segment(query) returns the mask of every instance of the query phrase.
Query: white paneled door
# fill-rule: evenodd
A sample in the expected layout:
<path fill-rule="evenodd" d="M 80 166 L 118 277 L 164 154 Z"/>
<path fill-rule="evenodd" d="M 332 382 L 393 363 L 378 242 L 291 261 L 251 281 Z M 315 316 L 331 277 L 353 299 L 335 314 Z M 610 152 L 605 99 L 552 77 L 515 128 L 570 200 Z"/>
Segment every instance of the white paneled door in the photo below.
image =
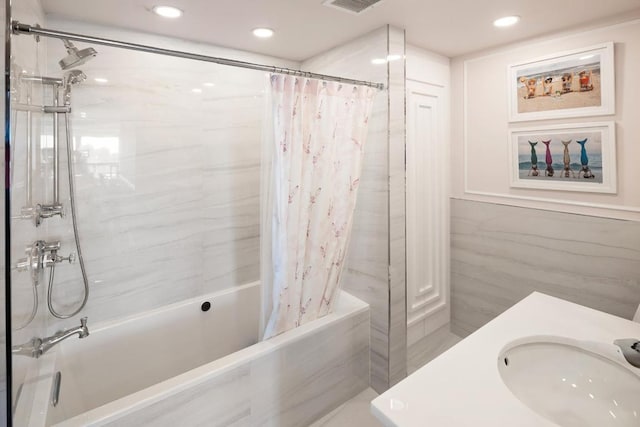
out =
<path fill-rule="evenodd" d="M 448 186 L 449 178 L 447 136 L 445 126 L 447 118 L 445 92 L 443 87 L 422 82 L 407 80 L 407 156 L 406 160 L 407 180 L 407 313 L 409 345 L 448 323 L 450 316 L 449 293 L 449 209 Z"/>

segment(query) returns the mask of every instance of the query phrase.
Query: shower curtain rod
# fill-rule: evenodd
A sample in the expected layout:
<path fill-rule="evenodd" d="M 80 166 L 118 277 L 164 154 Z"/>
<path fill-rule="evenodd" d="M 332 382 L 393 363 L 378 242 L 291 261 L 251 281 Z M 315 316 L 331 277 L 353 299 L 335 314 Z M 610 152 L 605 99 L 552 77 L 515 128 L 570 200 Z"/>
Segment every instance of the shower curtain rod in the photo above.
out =
<path fill-rule="evenodd" d="M 71 33 L 54 30 L 23 24 L 17 21 L 12 21 L 11 28 L 13 34 L 27 34 L 89 43 L 144 52 L 164 55 L 224 65 L 244 68 L 281 74 L 312 78 L 349 84 L 361 85 L 376 88 L 380 90 L 384 90 L 384 84 L 339 77 L 279 67 L 264 65 L 241 61 L 161 48 L 138 44 L 125 42 L 103 38 Z"/>

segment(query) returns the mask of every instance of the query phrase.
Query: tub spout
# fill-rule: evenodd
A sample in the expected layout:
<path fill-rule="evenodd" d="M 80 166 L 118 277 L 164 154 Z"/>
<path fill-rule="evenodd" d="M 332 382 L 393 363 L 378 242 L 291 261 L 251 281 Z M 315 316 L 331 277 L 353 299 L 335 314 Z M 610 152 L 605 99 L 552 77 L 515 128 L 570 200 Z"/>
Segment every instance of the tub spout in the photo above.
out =
<path fill-rule="evenodd" d="M 36 358 L 40 357 L 39 349 L 42 344 L 42 340 L 38 338 L 34 338 L 27 343 L 21 345 L 17 345 L 12 347 L 12 355 L 18 355 Z"/>
<path fill-rule="evenodd" d="M 87 325 L 87 316 L 80 319 L 81 325 L 75 328 L 70 329 L 61 331 L 49 337 L 44 338 L 40 347 L 40 355 L 44 354 L 50 349 L 62 341 L 76 334 L 77 334 L 80 339 L 85 338 L 89 335 L 89 331 Z"/>
<path fill-rule="evenodd" d="M 30 342 L 23 345 L 12 347 L 12 354 L 21 355 L 37 358 L 44 354 L 53 347 L 62 341 L 72 336 L 77 334 L 80 339 L 85 338 L 90 335 L 87 325 L 87 317 L 83 317 L 81 320 L 81 325 L 71 329 L 60 331 L 53 335 L 42 339 L 38 338 L 34 338 Z"/>

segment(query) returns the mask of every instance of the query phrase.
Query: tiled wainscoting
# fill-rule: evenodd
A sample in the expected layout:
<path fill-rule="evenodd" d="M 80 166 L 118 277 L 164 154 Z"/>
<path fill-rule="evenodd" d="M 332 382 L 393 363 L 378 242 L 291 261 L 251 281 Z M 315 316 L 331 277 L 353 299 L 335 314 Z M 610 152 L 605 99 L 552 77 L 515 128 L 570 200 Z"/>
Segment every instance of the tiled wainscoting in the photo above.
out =
<path fill-rule="evenodd" d="M 466 336 L 485 324 L 532 292 L 537 291 L 626 318 L 631 319 L 640 301 L 640 222 L 627 221 L 453 199 L 451 203 L 451 245 L 452 331 L 459 336 Z"/>

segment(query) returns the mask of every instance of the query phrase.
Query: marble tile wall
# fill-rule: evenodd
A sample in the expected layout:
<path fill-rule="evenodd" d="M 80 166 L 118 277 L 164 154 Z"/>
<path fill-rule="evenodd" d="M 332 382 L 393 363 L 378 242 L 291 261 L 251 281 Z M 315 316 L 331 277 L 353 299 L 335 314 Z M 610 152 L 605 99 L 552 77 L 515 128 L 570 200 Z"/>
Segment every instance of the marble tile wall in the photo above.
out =
<path fill-rule="evenodd" d="M 406 120 L 405 107 L 406 87 L 406 65 L 405 30 L 390 26 L 388 35 L 389 57 L 399 59 L 388 62 L 389 84 L 389 272 L 389 386 L 393 386 L 407 376 L 407 324 L 406 301 L 406 277 L 405 204 L 406 187 L 405 148 L 406 140 L 405 136 Z"/>
<path fill-rule="evenodd" d="M 326 328 L 297 340 L 282 348 L 246 362 L 213 378 L 145 408 L 141 408 L 107 424 L 120 427 L 148 425 L 259 426 L 287 427 L 307 426 L 368 387 L 369 345 L 369 314 L 366 310 L 330 324 Z"/>
<path fill-rule="evenodd" d="M 451 261 L 452 299 L 452 332 L 461 336 L 467 336 L 534 291 L 538 291 L 619 316 L 631 319 L 640 301 L 640 223 L 634 222 L 470 201 L 451 199 L 452 225 L 451 239 L 452 247 Z"/>
<path fill-rule="evenodd" d="M 388 208 L 388 95 L 386 91 L 382 91 L 376 96 L 367 140 L 350 244 L 342 287 L 369 304 L 371 311 L 371 387 L 380 392 L 387 389 L 389 382 L 389 338 L 389 306 L 388 265 L 389 259 L 388 228 L 389 215 Z M 375 58 L 386 58 L 388 50 L 388 29 L 387 26 L 303 62 L 302 69 L 316 72 L 385 83 L 388 78 L 387 66 L 383 65 L 372 65 L 371 60 Z"/>
<path fill-rule="evenodd" d="M 11 306 L 12 310 L 11 337 L 11 345 L 19 345 L 27 342 L 35 336 L 44 336 L 46 331 L 46 320 L 42 310 L 38 312 L 30 323 L 26 323 L 32 312 L 34 300 L 33 295 L 34 287 L 29 274 L 25 272 L 18 272 L 13 268 L 19 259 L 25 257 L 25 248 L 44 235 L 44 231 L 35 229 L 32 222 L 18 219 L 22 208 L 26 206 L 26 157 L 27 113 L 11 110 L 11 170 L 10 174 L 11 186 L 10 211 L 2 214 L 10 215 L 11 239 Z M 20 82 L 22 76 L 39 75 L 46 71 L 46 45 L 43 41 L 37 42 L 34 37 L 20 36 L 11 36 L 11 102 L 27 103 L 29 98 L 34 103 L 42 102 L 44 95 L 40 85 Z M 22 356 L 12 356 L 13 399 L 17 394 L 18 389 L 21 384 L 30 382 L 39 375 L 40 360 Z M 11 3 L 11 18 L 25 22 L 44 24 L 45 16 L 39 1 L 35 0 L 18 0 Z M 36 136 L 41 129 L 44 118 L 42 114 L 32 113 L 32 132 Z M 33 197 L 38 199 L 43 193 L 40 185 L 41 179 L 39 174 L 32 174 L 34 186 Z M 30 407 L 35 397 L 26 391 L 19 396 L 23 406 Z M 15 425 L 28 425 L 29 419 L 16 420 Z M 42 303 L 43 285 L 35 289 Z M 3 289 L 0 299 L 4 310 L 5 304 L 5 293 Z M 5 267 L 4 245 L 2 245 L 2 267 Z M 5 315 L 1 319 L 3 335 L 5 330 Z M 34 147 L 41 143 L 39 138 L 33 138 Z M 34 162 L 40 162 L 38 158 L 34 155 Z M 2 407 L 6 401 L 2 395 Z M 5 229 L 2 225 L 3 241 Z M 3 362 L 1 370 L 6 369 Z M 1 13 L 5 13 L 4 6 Z"/>
<path fill-rule="evenodd" d="M 304 61 L 301 68 L 311 71 L 391 84 L 391 89 L 379 92 L 375 100 L 368 138 L 347 263 L 347 272 L 343 279 L 344 288 L 371 305 L 371 386 L 378 392 L 383 392 L 393 383 L 404 377 L 406 372 L 406 335 L 404 243 L 404 60 L 400 59 L 386 64 L 372 65 L 372 59 L 386 58 L 390 53 L 404 55 L 404 31 L 387 26 Z"/>
<path fill-rule="evenodd" d="M 133 314 L 185 299 L 253 281 L 259 279 L 259 215 L 260 149 L 264 111 L 265 73 L 255 71 L 95 45 L 98 56 L 80 67 L 89 78 L 72 88 L 73 108 L 72 117 L 74 142 L 78 155 L 75 160 L 79 224 L 92 296 L 83 314 L 88 316 L 90 324 Z M 51 18 L 47 24 L 52 28 L 186 51 L 296 68 L 297 63 L 202 44 L 84 23 Z M 59 265 L 56 272 L 55 306 L 62 312 L 72 311 L 82 297 L 81 276 L 77 265 Z M 47 236 L 63 242 L 62 255 L 74 250 L 70 216 L 47 221 Z M 63 75 L 56 63 L 64 54 L 63 46 L 58 40 L 47 40 L 50 75 Z M 68 207 L 68 187 L 64 179 L 61 184 L 62 201 Z M 59 329 L 62 322 L 50 319 L 48 326 L 51 331 Z M 107 83 L 95 82 L 95 78 L 108 79 Z M 66 160 L 63 155 L 62 170 L 66 171 Z"/>

